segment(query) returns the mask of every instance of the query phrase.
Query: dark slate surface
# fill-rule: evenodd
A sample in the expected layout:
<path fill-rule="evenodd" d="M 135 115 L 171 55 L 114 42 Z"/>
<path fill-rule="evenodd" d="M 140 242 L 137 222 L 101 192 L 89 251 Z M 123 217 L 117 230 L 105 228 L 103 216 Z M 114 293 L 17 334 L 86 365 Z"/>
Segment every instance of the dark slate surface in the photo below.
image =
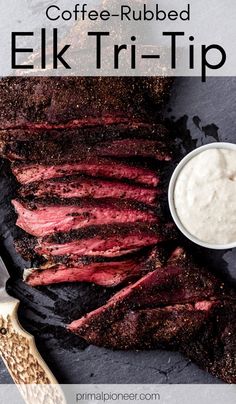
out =
<path fill-rule="evenodd" d="M 12 221 L 12 213 L 9 201 L 14 191 L 14 180 L 5 175 L 9 170 L 6 162 L 1 168 L 0 187 L 1 192 L 0 209 L 0 221 L 0 229 L 3 240 L 1 250 L 8 267 L 12 269 L 12 277 L 9 288 L 12 294 L 19 297 L 21 301 L 20 312 L 20 319 L 25 328 L 35 336 L 39 350 L 61 383 L 221 383 L 220 381 L 203 371 L 181 355 L 177 353 L 158 350 L 153 352 L 113 352 L 108 350 L 87 345 L 77 337 L 67 333 L 65 329 L 65 324 L 86 312 L 105 302 L 110 293 L 102 288 L 83 285 L 53 286 L 34 290 L 26 286 L 19 280 L 21 261 L 16 257 L 12 248 L 12 238 L 8 227 L 15 231 Z M 219 140 L 235 142 L 234 123 L 236 119 L 235 93 L 236 89 L 236 78 L 209 78 L 206 84 L 202 84 L 198 78 L 182 78 L 175 81 L 169 105 L 165 112 L 167 124 L 181 136 L 181 144 L 184 144 L 183 154 L 197 145 Z M 217 271 L 221 272 L 232 281 L 233 274 L 236 279 L 236 268 L 235 251 L 228 252 L 200 250 L 208 263 Z M 0 362 L 0 383 L 9 383 L 11 380 L 4 366 Z"/>

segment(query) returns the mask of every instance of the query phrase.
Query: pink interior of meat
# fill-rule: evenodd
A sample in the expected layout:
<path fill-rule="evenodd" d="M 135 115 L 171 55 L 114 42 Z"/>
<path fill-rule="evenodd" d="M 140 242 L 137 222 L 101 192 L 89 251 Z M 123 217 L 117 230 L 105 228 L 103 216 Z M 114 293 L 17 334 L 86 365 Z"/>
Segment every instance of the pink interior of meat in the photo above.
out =
<path fill-rule="evenodd" d="M 119 181 L 113 181 L 97 179 L 95 180 L 78 176 L 78 179 L 71 179 L 69 176 L 67 180 L 63 179 L 43 181 L 28 186 L 22 187 L 19 191 L 23 197 L 32 196 L 36 197 L 53 196 L 60 198 L 79 198 L 88 197 L 96 199 L 107 198 L 113 198 L 125 200 L 132 200 L 154 206 L 157 202 L 157 196 L 161 193 L 161 189 L 145 188 L 139 185 L 129 184 Z"/>
<path fill-rule="evenodd" d="M 86 265 L 80 262 L 77 257 L 77 262 L 72 262 L 67 265 L 62 263 L 43 269 L 26 270 L 26 282 L 32 286 L 45 285 L 52 283 L 69 282 L 93 282 L 99 285 L 109 287 L 113 287 L 125 280 L 133 277 L 140 272 L 141 261 L 134 258 L 129 260 L 116 262 L 99 262 L 101 263 L 93 262 Z"/>
<path fill-rule="evenodd" d="M 214 302 L 210 301 L 203 301 L 195 303 L 195 309 L 199 310 L 206 311 L 210 310 L 214 304 Z"/>
<path fill-rule="evenodd" d="M 94 177 L 112 178 L 120 180 L 129 180 L 146 185 L 156 187 L 160 181 L 159 175 L 152 170 L 145 168 L 135 166 L 131 166 L 126 163 L 104 159 L 97 159 L 93 158 L 65 164 L 56 165 L 28 164 L 16 165 L 11 168 L 18 181 L 22 184 L 27 184 L 38 181 L 41 181 L 53 178 L 61 178 L 77 174 L 85 174 Z"/>
<path fill-rule="evenodd" d="M 62 206 L 58 205 L 52 206 L 38 206 L 32 210 L 26 207 L 18 201 L 12 201 L 13 204 L 19 216 L 18 215 L 17 225 L 30 234 L 38 237 L 42 237 L 57 232 L 64 232 L 89 226 L 122 223 L 132 223 L 136 222 L 157 223 L 158 219 L 153 211 L 144 211 L 133 208 L 126 207 L 128 208 L 111 205 L 95 205 L 88 202 L 71 206 Z"/>

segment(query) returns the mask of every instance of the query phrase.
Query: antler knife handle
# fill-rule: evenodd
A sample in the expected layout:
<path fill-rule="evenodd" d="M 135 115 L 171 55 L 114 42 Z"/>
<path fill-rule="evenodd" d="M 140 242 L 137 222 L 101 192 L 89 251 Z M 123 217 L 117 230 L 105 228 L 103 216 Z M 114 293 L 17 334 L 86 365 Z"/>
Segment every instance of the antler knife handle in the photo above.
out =
<path fill-rule="evenodd" d="M 0 353 L 5 364 L 13 380 L 20 388 L 20 390 L 24 397 L 25 401 L 32 403 L 32 397 L 28 397 L 33 393 L 38 395 L 33 399 L 37 399 L 37 403 L 44 403 L 43 398 L 41 402 L 39 397 L 43 395 L 44 387 L 42 387 L 39 395 L 39 386 L 33 390 L 22 387 L 25 385 L 58 385 L 58 389 L 54 386 L 51 390 L 47 389 L 47 403 L 65 403 L 64 396 L 59 386 L 57 381 L 39 353 L 36 347 L 34 337 L 23 329 L 20 325 L 18 319 L 17 312 L 19 304 L 18 300 L 15 299 L 12 301 L 4 303 L 0 303 Z M 53 395 L 50 402 L 49 391 Z"/>

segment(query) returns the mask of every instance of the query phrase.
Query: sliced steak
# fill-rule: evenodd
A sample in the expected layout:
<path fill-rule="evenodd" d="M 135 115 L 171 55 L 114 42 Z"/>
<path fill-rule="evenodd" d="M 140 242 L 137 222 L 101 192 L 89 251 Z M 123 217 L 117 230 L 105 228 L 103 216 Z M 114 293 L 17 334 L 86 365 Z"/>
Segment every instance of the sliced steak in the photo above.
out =
<path fill-rule="evenodd" d="M 53 129 L 47 128 L 47 125 L 36 125 L 32 128 L 0 130 L 0 142 L 16 142 L 20 141 L 24 142 L 33 141 L 46 141 L 59 140 L 63 142 L 71 142 L 72 139 L 86 143 L 99 143 L 103 141 L 109 141 L 130 138 L 134 139 L 157 140 L 162 141 L 171 140 L 169 132 L 162 124 L 156 124 L 148 122 L 142 122 L 138 120 L 131 120 L 126 117 L 108 116 L 104 117 L 93 118 L 89 117 L 80 120 L 72 121 L 66 124 L 59 124 Z"/>
<path fill-rule="evenodd" d="M 100 227 L 95 229 L 90 228 L 85 231 L 75 231 L 68 234 L 58 234 L 47 237 L 40 241 L 38 246 L 35 249 L 38 254 L 46 256 L 61 256 L 66 255 L 89 256 L 116 257 L 130 253 L 131 253 L 141 248 L 149 247 L 166 240 L 171 237 L 170 233 L 172 232 L 172 228 L 155 226 L 156 227 L 150 227 L 146 225 L 131 224 L 127 224 L 122 226 L 118 225 Z"/>
<path fill-rule="evenodd" d="M 78 260 L 72 260 L 72 262 L 67 263 L 61 263 L 49 265 L 43 267 L 25 271 L 25 279 L 28 284 L 32 286 L 36 286 L 67 282 L 87 282 L 94 283 L 101 286 L 108 287 L 113 287 L 125 281 L 133 279 L 142 273 L 143 264 L 136 259 L 130 259 L 125 261 L 99 262 L 93 262 L 89 264 L 85 264 Z"/>
<path fill-rule="evenodd" d="M 129 124 L 129 119 L 128 117 L 118 113 L 112 114 L 105 114 L 101 116 L 93 116 L 93 115 L 76 119 L 71 119 L 64 122 L 60 122 L 60 121 L 52 123 L 45 121 L 37 122 L 39 121 L 29 121 L 24 124 L 20 123 L 6 129 L 1 129 L 1 131 L 10 131 L 10 133 L 16 132 L 20 131 L 25 130 L 29 133 L 37 131 L 41 133 L 47 131 L 50 135 L 51 131 L 73 130 L 87 128 L 93 128 L 99 126 L 105 127 L 111 125 L 117 125 L 121 124 L 125 125 Z"/>
<path fill-rule="evenodd" d="M 127 157 L 146 157 L 151 158 L 162 161 L 171 161 L 171 155 L 167 149 L 166 145 L 161 142 L 153 140 L 135 139 L 125 139 L 123 140 L 114 141 L 103 144 L 98 148 L 99 153 L 101 156 L 116 157 L 124 158 Z"/>
<path fill-rule="evenodd" d="M 75 256 L 64 256 L 58 257 L 45 263 L 38 268 L 26 269 L 24 272 L 24 278 L 27 283 L 32 286 L 37 286 L 65 282 L 90 282 L 107 287 L 114 287 L 121 283 L 127 282 L 139 278 L 146 273 L 162 265 L 162 264 L 165 259 L 165 251 L 159 246 L 153 249 L 148 254 L 136 255 L 130 258 L 113 261 L 108 261 L 103 258 L 91 258 L 87 257 L 79 258 Z"/>
<path fill-rule="evenodd" d="M 157 186 L 159 182 L 159 174 L 150 169 L 128 165 L 128 164 L 107 159 L 99 159 L 89 158 L 79 162 L 55 165 L 27 164 L 13 164 L 12 169 L 13 173 L 21 184 L 28 184 L 33 182 L 42 181 L 53 178 L 58 178 L 68 176 L 75 174 L 85 174 L 94 177 L 102 177 L 113 178 L 119 180 L 123 179 L 135 181 L 135 182 L 151 186 Z"/>
<path fill-rule="evenodd" d="M 132 200 L 149 205 L 155 205 L 157 200 L 157 196 L 161 193 L 160 189 L 147 188 L 118 181 L 111 181 L 98 179 L 96 180 L 79 176 L 75 177 L 65 177 L 65 179 L 54 179 L 46 181 L 42 181 L 37 183 L 31 183 L 20 188 L 19 192 L 22 197 L 55 197 L 64 199 L 65 198 L 78 198 L 89 197 L 97 199 L 104 198 L 114 198 L 128 200 Z"/>
<path fill-rule="evenodd" d="M 53 164 L 80 160 L 82 155 L 83 157 L 100 156 L 112 156 L 117 158 L 136 157 L 152 158 L 161 161 L 167 161 L 171 160 L 171 157 L 167 150 L 167 148 L 162 142 L 158 141 L 138 139 L 128 139 L 104 142 L 99 145 L 81 142 L 81 140 L 71 138 L 70 140 L 46 141 L 30 141 L 24 142 L 20 141 L 16 142 L 0 142 L 0 152 L 2 156 L 12 161 L 33 161 Z"/>
<path fill-rule="evenodd" d="M 73 203 L 73 200 L 68 200 L 49 203 L 49 201 L 30 204 L 23 203 L 18 200 L 13 200 L 12 202 L 18 215 L 17 224 L 21 229 L 34 236 L 41 237 L 58 232 L 67 232 L 72 230 L 95 225 L 100 225 L 122 223 L 145 222 L 150 223 L 156 223 L 158 219 L 154 212 L 137 208 L 131 204 L 119 203 L 114 199 L 109 202 L 102 200 L 96 202 L 84 200 Z"/>

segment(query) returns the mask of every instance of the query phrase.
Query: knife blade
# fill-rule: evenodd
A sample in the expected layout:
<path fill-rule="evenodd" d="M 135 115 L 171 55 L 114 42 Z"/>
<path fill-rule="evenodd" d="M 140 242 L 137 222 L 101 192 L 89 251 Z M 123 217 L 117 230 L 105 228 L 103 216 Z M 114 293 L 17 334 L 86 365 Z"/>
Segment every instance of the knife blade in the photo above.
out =
<path fill-rule="evenodd" d="M 18 299 L 15 299 L 9 295 L 8 294 L 6 290 L 6 284 L 10 277 L 5 265 L 1 257 L 0 258 L 0 303 L 3 303 L 9 301 L 7 300 L 11 301 L 15 300 L 16 301 Z"/>
<path fill-rule="evenodd" d="M 10 277 L 6 267 L 0 256 L 0 354 L 13 380 L 18 386 L 22 395 L 26 402 L 31 403 L 37 399 L 37 403 L 65 403 L 65 397 L 56 379 L 37 350 L 33 336 L 23 329 L 18 320 L 17 311 L 20 303 L 19 300 L 9 295 L 6 289 L 6 284 Z M 47 401 L 44 400 L 46 396 Z"/>

